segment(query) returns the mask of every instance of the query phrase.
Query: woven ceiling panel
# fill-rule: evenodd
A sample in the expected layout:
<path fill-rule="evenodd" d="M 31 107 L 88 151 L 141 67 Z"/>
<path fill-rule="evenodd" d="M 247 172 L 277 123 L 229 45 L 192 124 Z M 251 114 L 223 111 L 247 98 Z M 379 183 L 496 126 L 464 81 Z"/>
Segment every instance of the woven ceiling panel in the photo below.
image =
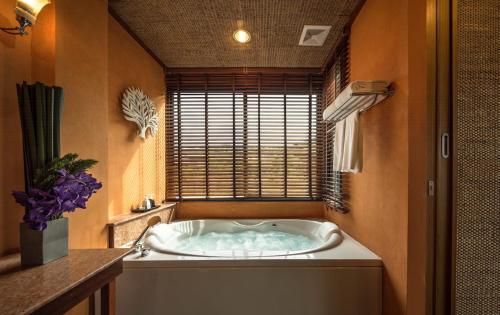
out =
<path fill-rule="evenodd" d="M 109 5 L 140 39 L 169 67 L 321 67 L 356 7 L 363 0 L 242 0 L 238 1 L 222 0 L 109 0 Z M 298 46 L 301 33 L 304 25 L 330 25 L 333 26 L 323 47 L 308 47 Z M 248 44 L 238 44 L 233 40 L 232 35 L 239 25 L 250 32 L 252 37 Z"/>

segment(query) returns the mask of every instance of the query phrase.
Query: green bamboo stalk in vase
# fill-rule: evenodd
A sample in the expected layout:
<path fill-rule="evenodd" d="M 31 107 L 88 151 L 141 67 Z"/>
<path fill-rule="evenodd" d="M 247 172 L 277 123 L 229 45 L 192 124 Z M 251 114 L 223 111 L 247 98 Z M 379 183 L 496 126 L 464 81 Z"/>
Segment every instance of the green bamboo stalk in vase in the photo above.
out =
<path fill-rule="evenodd" d="M 46 162 L 45 157 L 45 153 L 46 149 L 45 144 L 45 117 L 46 119 L 44 105 L 45 95 L 43 85 L 39 83 L 34 84 L 35 92 L 34 104 L 35 108 L 35 118 L 36 126 L 35 124 L 36 144 L 37 159 L 36 162 L 36 169 L 40 169 L 44 167 Z"/>
<path fill-rule="evenodd" d="M 63 90 L 59 87 L 48 87 L 40 83 L 29 85 L 25 82 L 17 85 L 20 118 L 23 135 L 23 156 L 25 171 L 25 187 L 27 191 L 34 186 L 34 178 L 41 173 L 46 172 L 46 168 L 52 161 L 60 156 L 60 125 L 62 113 L 63 97 Z"/>
<path fill-rule="evenodd" d="M 21 122 L 23 129 L 23 142 L 26 144 L 25 153 L 26 158 L 25 163 L 25 176 L 26 180 L 25 185 L 28 188 L 32 187 L 33 183 L 33 173 L 35 168 L 35 164 L 37 159 L 36 154 L 36 142 L 35 125 L 33 117 L 32 104 L 32 88 L 24 82 L 22 85 L 18 85 L 18 96 L 20 100 L 20 110 Z"/>
<path fill-rule="evenodd" d="M 46 135 L 45 133 L 46 145 L 46 162 L 50 163 L 55 158 L 54 145 L 54 92 L 53 88 L 49 87 L 43 87 L 46 91 L 46 112 L 45 110 L 46 118 L 46 123 L 45 127 Z"/>
<path fill-rule="evenodd" d="M 25 107 L 24 93 L 23 89 L 25 88 L 24 84 L 16 84 L 16 88 L 18 100 L 19 108 L 19 112 L 23 137 L 23 158 L 24 166 L 25 170 L 29 168 L 30 159 L 29 154 L 29 149 L 26 136 L 27 132 L 27 128 L 26 123 L 24 117 L 24 105 Z M 30 172 L 24 172 L 25 188 L 27 190 L 29 189 L 31 181 Z"/>
<path fill-rule="evenodd" d="M 54 91 L 54 147 L 54 153 L 55 157 L 60 157 L 60 128 L 63 106 L 63 99 L 64 101 L 63 89 L 59 87 L 53 87 Z"/>

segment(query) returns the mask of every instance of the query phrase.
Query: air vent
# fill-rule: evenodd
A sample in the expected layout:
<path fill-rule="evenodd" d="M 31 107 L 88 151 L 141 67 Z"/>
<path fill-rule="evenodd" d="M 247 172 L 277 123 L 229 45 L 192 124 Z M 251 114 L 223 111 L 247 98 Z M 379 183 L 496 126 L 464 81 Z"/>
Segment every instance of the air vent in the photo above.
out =
<path fill-rule="evenodd" d="M 329 33 L 331 26 L 306 25 L 305 25 L 303 29 L 299 43 L 299 46 L 322 46 L 324 43 Z"/>

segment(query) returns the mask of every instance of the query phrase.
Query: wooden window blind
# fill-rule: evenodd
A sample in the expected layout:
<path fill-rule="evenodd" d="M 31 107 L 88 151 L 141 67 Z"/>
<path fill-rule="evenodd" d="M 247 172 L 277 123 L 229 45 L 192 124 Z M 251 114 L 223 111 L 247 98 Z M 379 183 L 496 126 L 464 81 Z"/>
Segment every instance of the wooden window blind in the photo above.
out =
<path fill-rule="evenodd" d="M 340 212 L 348 212 L 346 186 L 347 188 L 347 179 L 344 174 L 333 170 L 333 150 L 335 130 L 335 123 L 329 122 L 325 122 L 324 131 L 324 161 L 323 188 L 323 200 L 332 208 Z M 340 93 L 349 83 L 349 41 L 348 36 L 345 36 L 338 46 L 334 54 L 332 64 L 325 74 L 325 85 L 324 95 L 325 97 L 324 108 L 333 102 Z"/>
<path fill-rule="evenodd" d="M 227 74 L 169 73 L 166 78 L 167 92 L 166 130 L 167 148 L 167 197 L 171 200 L 193 199 L 198 200 L 320 200 L 322 193 L 322 149 L 323 133 L 321 121 L 323 98 L 323 76 L 319 74 Z"/>

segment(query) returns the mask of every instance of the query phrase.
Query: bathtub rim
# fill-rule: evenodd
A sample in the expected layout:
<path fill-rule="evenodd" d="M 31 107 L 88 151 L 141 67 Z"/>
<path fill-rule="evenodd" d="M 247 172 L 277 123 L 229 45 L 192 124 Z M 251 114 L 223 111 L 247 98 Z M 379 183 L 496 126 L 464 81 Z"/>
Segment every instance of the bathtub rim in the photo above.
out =
<path fill-rule="evenodd" d="M 240 258 L 242 259 L 256 257 L 262 258 L 267 257 L 277 257 L 301 255 L 313 253 L 326 250 L 337 246 L 343 241 L 343 237 L 339 227 L 332 222 L 325 220 L 319 220 L 299 218 L 282 218 L 260 219 L 222 219 L 213 218 L 209 219 L 178 220 L 167 224 L 163 223 L 167 228 L 177 223 L 188 222 L 192 221 L 197 222 L 201 221 L 213 223 L 217 228 L 218 224 L 222 222 L 227 223 L 231 226 L 242 227 L 251 229 L 256 228 L 267 223 L 278 224 L 279 227 L 283 223 L 285 228 L 283 232 L 306 236 L 319 241 L 317 246 L 298 251 L 292 251 L 285 255 L 276 253 L 272 253 L 265 255 L 240 255 L 236 256 L 220 255 L 195 252 L 182 252 L 175 249 L 161 250 L 153 250 L 153 251 L 170 255 L 208 257 L 216 258 L 220 257 L 227 258 Z M 336 226 L 335 231 L 330 234 L 326 239 L 317 233 L 320 225 L 326 222 L 330 222 Z M 311 229 L 312 224 L 312 231 L 309 231 L 301 226 L 294 226 L 293 222 L 300 222 L 304 222 L 304 227 Z M 204 223 L 202 227 L 206 228 Z M 210 232 L 213 228 L 207 230 Z M 307 231 L 311 233 L 303 233 Z M 290 221 L 293 224 L 289 225 Z M 203 230 L 200 232 L 203 234 Z"/>
<path fill-rule="evenodd" d="M 285 256 L 249 257 L 215 257 L 174 255 L 152 251 L 145 257 L 140 257 L 140 254 L 133 252 L 123 258 L 123 268 L 193 268 L 216 267 L 382 267 L 382 259 L 343 230 L 340 230 L 344 240 L 338 245 L 330 249 L 313 253 Z M 255 221 L 276 220 L 279 218 L 246 219 L 236 218 L 227 218 L 227 220 L 236 221 L 251 220 Z M 307 220 L 322 222 L 328 221 L 324 219 L 304 218 L 290 218 L 288 219 Z M 190 221 L 188 220 L 177 220 L 174 222 L 183 221 Z"/>

